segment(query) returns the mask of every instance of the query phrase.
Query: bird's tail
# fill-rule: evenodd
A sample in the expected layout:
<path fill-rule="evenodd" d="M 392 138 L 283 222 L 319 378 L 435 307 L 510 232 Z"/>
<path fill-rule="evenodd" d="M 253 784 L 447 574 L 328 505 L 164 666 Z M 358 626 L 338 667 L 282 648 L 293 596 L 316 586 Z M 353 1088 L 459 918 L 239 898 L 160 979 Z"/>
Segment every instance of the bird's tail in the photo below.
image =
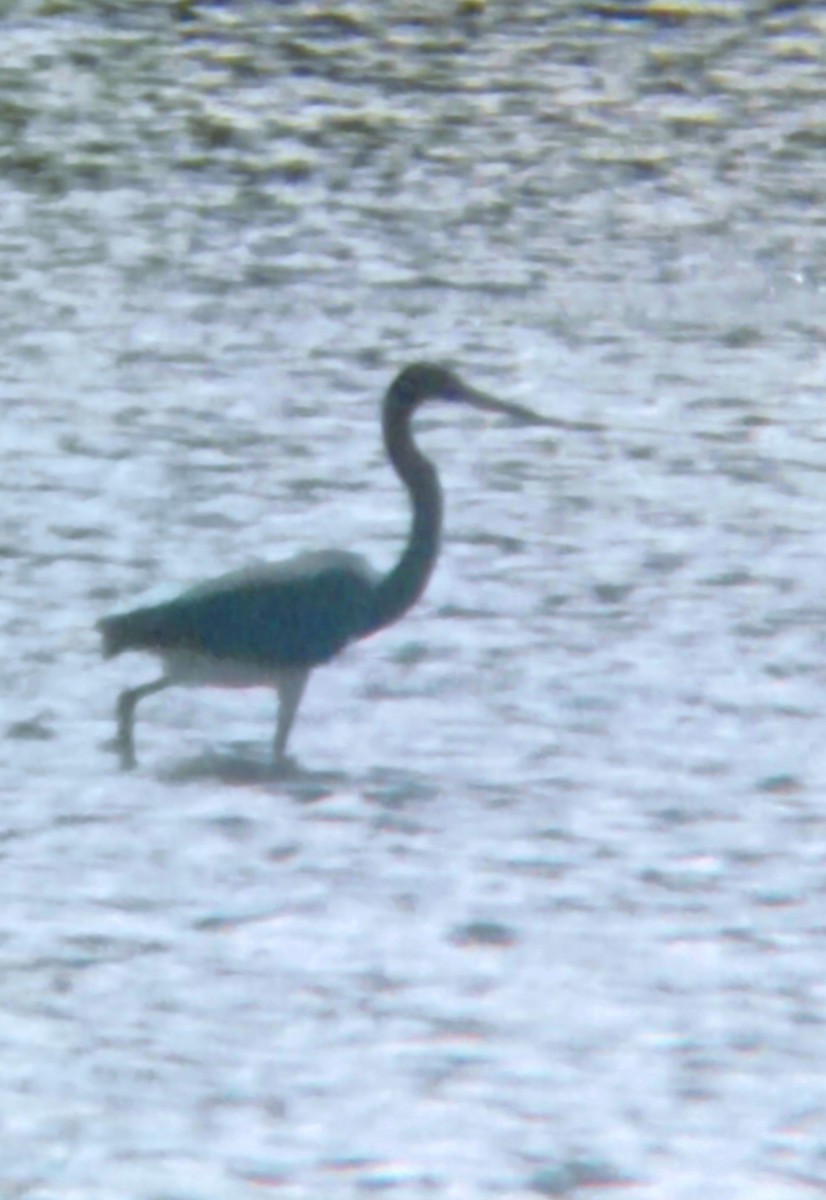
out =
<path fill-rule="evenodd" d="M 102 654 L 104 658 L 108 659 L 119 654 L 128 647 L 129 639 L 124 626 L 124 619 L 118 615 L 98 620 L 96 627 L 102 635 Z"/>
<path fill-rule="evenodd" d="M 106 617 L 98 621 L 96 627 L 102 635 L 102 653 L 104 658 L 108 659 L 130 649 L 148 649 L 160 642 L 158 614 L 156 608 L 146 608 Z"/>

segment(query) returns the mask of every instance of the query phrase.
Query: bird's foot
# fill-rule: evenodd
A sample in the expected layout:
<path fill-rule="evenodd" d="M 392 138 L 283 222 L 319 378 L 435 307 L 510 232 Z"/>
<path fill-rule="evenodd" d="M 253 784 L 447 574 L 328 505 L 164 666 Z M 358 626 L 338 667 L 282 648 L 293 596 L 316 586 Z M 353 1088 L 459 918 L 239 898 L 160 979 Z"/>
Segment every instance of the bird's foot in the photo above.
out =
<path fill-rule="evenodd" d="M 106 751 L 114 754 L 118 757 L 120 769 L 126 771 L 134 769 L 137 765 L 137 761 L 133 744 L 125 744 L 121 738 L 116 736 L 108 739 L 101 743 L 101 748 Z"/>
<path fill-rule="evenodd" d="M 119 739 L 116 743 L 116 749 L 119 755 L 120 761 L 120 767 L 122 771 L 129 771 L 134 769 L 137 764 L 134 747 L 131 741 L 125 742 Z"/>
<path fill-rule="evenodd" d="M 274 756 L 273 765 L 273 772 L 276 777 L 281 778 L 293 778 L 303 773 L 296 759 L 290 755 L 282 754 Z"/>

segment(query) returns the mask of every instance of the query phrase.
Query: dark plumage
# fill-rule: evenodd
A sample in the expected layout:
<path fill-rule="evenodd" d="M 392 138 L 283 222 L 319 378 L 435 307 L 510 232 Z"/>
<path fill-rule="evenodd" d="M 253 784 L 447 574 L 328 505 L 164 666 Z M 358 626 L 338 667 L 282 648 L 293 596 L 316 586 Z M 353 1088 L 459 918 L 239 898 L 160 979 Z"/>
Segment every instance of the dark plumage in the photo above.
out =
<path fill-rule="evenodd" d="M 184 653 L 246 665 L 253 671 L 270 672 L 284 666 L 314 666 L 329 661 L 352 639 L 368 629 L 374 617 L 373 585 L 358 557 L 331 552 L 303 556 L 298 559 L 224 576 L 186 592 L 172 601 L 105 618 L 98 624 L 104 639 L 103 653 L 108 658 L 130 649 L 150 650 L 162 654 Z"/>
<path fill-rule="evenodd" d="M 435 469 L 416 447 L 410 429 L 410 418 L 422 402 L 435 398 L 464 403 L 534 423 L 552 423 L 520 406 L 503 403 L 465 385 L 456 374 L 442 367 L 423 363 L 408 367 L 397 376 L 384 398 L 382 417 L 385 446 L 390 460 L 408 490 L 414 509 L 410 538 L 396 566 L 384 577 L 377 576 L 360 556 L 340 551 L 310 553 L 272 565 L 255 566 L 202 583 L 169 602 L 107 617 L 99 622 L 106 658 L 128 650 L 144 650 L 161 656 L 165 671 L 158 680 L 123 692 L 118 703 L 118 749 L 125 769 L 135 764 L 133 725 L 136 705 L 143 697 L 173 685 L 274 686 L 280 697 L 274 752 L 276 763 L 283 761 L 290 729 L 311 669 L 330 660 L 351 641 L 365 637 L 398 619 L 422 595 L 438 555 L 443 500 Z"/>

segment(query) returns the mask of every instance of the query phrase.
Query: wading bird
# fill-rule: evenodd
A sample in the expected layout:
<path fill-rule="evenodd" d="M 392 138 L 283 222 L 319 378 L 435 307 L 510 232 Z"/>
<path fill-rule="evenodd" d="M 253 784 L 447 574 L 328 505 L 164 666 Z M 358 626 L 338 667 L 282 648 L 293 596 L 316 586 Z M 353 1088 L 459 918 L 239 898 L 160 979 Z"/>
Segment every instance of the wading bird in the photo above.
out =
<path fill-rule="evenodd" d="M 369 636 L 400 618 L 421 597 L 438 556 L 443 508 L 441 488 L 434 465 L 418 450 L 411 432 L 411 418 L 424 401 L 441 399 L 512 417 L 525 423 L 563 425 L 520 406 L 503 402 L 466 385 L 454 372 L 437 365 L 418 363 L 403 369 L 386 392 L 381 412 L 386 453 L 410 496 L 414 516 L 408 542 L 396 565 L 383 578 L 376 575 L 361 556 L 337 550 L 305 554 L 279 563 L 250 567 L 200 584 L 169 602 L 107 617 L 99 622 L 105 658 L 130 650 L 148 651 L 161 657 L 164 672 L 159 679 L 122 692 L 117 705 L 117 747 L 124 770 L 135 766 L 133 726 L 137 704 L 146 697 L 174 685 L 274 686 L 279 700 L 274 750 L 275 766 L 284 767 L 289 734 L 311 669 L 330 660 L 350 642 Z"/>

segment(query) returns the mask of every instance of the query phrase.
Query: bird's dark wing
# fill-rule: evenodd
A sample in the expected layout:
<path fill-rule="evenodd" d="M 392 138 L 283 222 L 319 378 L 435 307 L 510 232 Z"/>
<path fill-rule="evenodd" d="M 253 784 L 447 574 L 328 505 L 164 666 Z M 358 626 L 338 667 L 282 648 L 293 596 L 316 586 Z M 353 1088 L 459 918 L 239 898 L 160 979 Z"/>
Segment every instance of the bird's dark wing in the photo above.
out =
<path fill-rule="evenodd" d="M 374 586 L 361 561 L 352 555 L 318 554 L 267 567 L 253 568 L 203 584 L 167 603 L 106 618 L 99 624 L 104 636 L 104 652 L 110 656 L 128 648 L 159 652 L 188 651 L 214 658 L 267 667 L 322 664 L 370 626 Z"/>

